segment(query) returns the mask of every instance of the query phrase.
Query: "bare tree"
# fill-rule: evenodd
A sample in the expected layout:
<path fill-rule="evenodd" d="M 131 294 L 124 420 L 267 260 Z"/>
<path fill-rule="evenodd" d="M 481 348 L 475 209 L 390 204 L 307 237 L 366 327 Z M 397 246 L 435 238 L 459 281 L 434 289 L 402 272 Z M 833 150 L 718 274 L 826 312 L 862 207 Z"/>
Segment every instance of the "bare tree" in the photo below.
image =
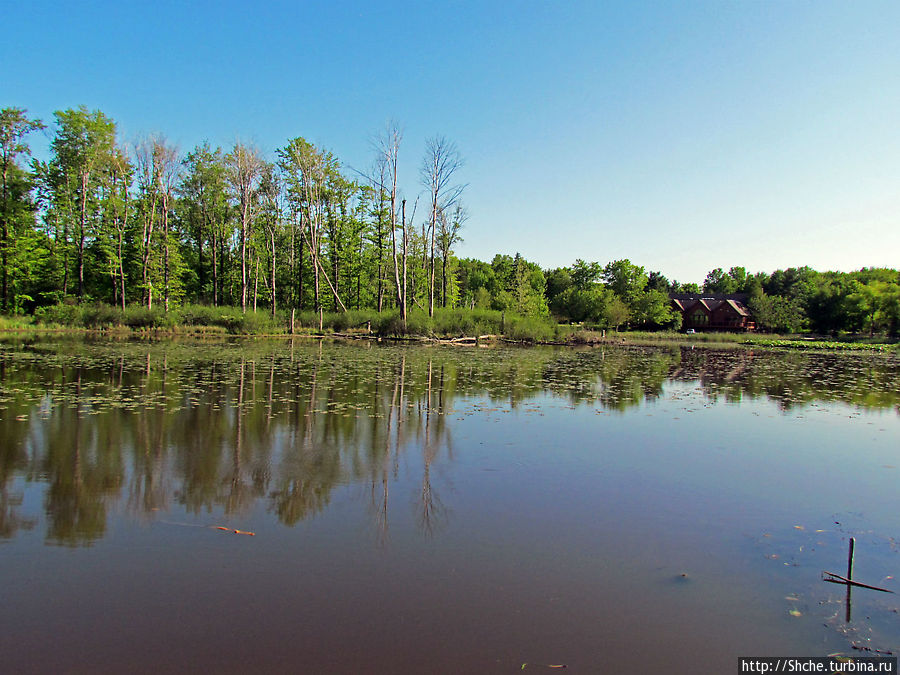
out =
<path fill-rule="evenodd" d="M 165 311 L 168 312 L 169 308 L 171 285 L 171 271 L 169 229 L 169 214 L 173 198 L 173 192 L 180 177 L 182 165 L 177 147 L 173 145 L 168 145 L 163 137 L 156 137 L 156 153 L 159 157 L 162 199 L 162 207 L 164 250 L 163 289 Z"/>
<path fill-rule="evenodd" d="M 430 214 L 429 241 L 427 245 L 429 249 L 428 300 L 428 310 L 431 317 L 434 312 L 435 258 L 436 225 L 439 211 L 452 209 L 466 185 L 455 185 L 451 183 L 455 173 L 464 163 L 455 144 L 449 141 L 444 136 L 435 136 L 426 140 L 426 153 L 420 171 L 420 175 L 423 186 L 430 192 Z"/>
<path fill-rule="evenodd" d="M 397 177 L 399 148 L 402 140 L 402 132 L 397 123 L 391 120 L 384 130 L 373 142 L 378 153 L 379 175 L 387 177 L 387 183 L 382 182 L 381 187 L 390 194 L 390 223 L 392 255 L 394 271 L 394 279 L 398 305 L 400 308 L 402 321 L 405 327 L 407 318 L 406 277 L 406 247 L 407 237 L 405 216 L 402 220 L 402 241 L 403 251 L 402 284 L 401 280 L 401 266 L 398 258 L 397 231 L 397 215 L 398 187 Z M 403 200 L 404 211 L 405 213 L 405 200 Z"/>

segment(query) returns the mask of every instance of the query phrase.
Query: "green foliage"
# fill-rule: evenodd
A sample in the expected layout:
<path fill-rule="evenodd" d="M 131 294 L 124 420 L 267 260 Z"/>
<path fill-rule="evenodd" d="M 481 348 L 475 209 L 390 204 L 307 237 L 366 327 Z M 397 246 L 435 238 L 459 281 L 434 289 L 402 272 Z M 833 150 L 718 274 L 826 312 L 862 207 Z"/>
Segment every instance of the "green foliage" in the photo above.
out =
<path fill-rule="evenodd" d="M 81 326 L 81 309 L 78 305 L 61 303 L 61 304 L 38 307 L 35 313 L 35 318 L 38 323 L 50 326 L 54 325 L 59 326 L 70 327 Z"/>
<path fill-rule="evenodd" d="M 571 279 L 576 288 L 580 290 L 586 290 L 591 288 L 599 279 L 604 269 L 596 262 L 592 262 L 588 263 L 580 258 L 576 260 L 571 269 Z"/>
<path fill-rule="evenodd" d="M 501 311 L 509 311 L 528 316 L 548 316 L 549 312 L 546 299 L 546 281 L 542 270 L 537 264 L 528 262 L 517 253 L 514 257 L 497 254 L 491 264 L 496 281 L 496 290 L 492 299 L 492 308 Z"/>
<path fill-rule="evenodd" d="M 571 272 L 566 268 L 556 268 L 545 273 L 547 288 L 546 294 L 549 306 L 553 309 L 554 300 L 574 284 Z"/>
<path fill-rule="evenodd" d="M 577 322 L 589 322 L 598 323 L 604 321 L 607 304 L 613 298 L 612 293 L 598 286 L 586 289 L 581 289 L 571 286 L 555 298 L 551 307 L 556 315 Z"/>
<path fill-rule="evenodd" d="M 706 293 L 715 293 L 728 294 L 736 292 L 737 288 L 734 280 L 724 272 L 722 268 L 716 268 L 708 273 L 704 281 L 703 290 Z"/>
<path fill-rule="evenodd" d="M 801 329 L 804 319 L 803 310 L 798 300 L 777 296 L 768 296 L 761 292 L 752 297 L 749 301 L 748 306 L 757 324 L 761 329 L 774 332 L 789 333 L 796 333 Z"/>
<path fill-rule="evenodd" d="M 654 328 L 679 328 L 681 323 L 681 313 L 672 308 L 668 295 L 660 290 L 649 289 L 639 295 L 634 301 L 632 318 L 637 325 Z"/>
<path fill-rule="evenodd" d="M 19 316 L 15 317 L 8 317 L 0 316 L 0 331 L 18 331 L 30 329 L 33 329 L 32 317 L 23 317 Z"/>
<path fill-rule="evenodd" d="M 82 306 L 80 316 L 78 320 L 81 326 L 88 328 L 106 328 L 116 326 L 126 325 L 125 313 L 121 309 L 100 303 Z"/>
<path fill-rule="evenodd" d="M 44 128 L 42 121 L 28 119 L 25 109 L 11 107 L 0 110 L 0 194 L 0 312 L 20 312 L 32 299 L 30 295 L 30 274 L 41 251 L 22 245 L 23 240 L 35 229 L 34 215 L 35 206 L 30 194 L 32 187 L 32 179 L 19 164 L 19 155 L 29 156 L 30 150 L 23 137 L 32 132 Z"/>
<path fill-rule="evenodd" d="M 624 301 L 620 297 L 616 296 L 610 299 L 606 305 L 603 318 L 603 324 L 608 327 L 612 327 L 618 330 L 623 324 L 627 323 L 631 315 L 631 311 Z"/>
<path fill-rule="evenodd" d="M 514 315 L 507 317 L 505 323 L 505 334 L 509 339 L 528 342 L 542 342 L 554 340 L 557 333 L 555 324 L 545 317 L 531 316 L 519 316 Z"/>
<path fill-rule="evenodd" d="M 174 314 L 168 314 L 160 307 L 149 309 L 143 306 L 132 305 L 127 307 L 124 313 L 123 324 L 133 329 L 159 329 L 171 327 L 175 325 L 175 318 Z"/>
<path fill-rule="evenodd" d="M 656 290 L 666 294 L 672 292 L 676 292 L 675 287 L 678 283 L 670 283 L 666 277 L 661 272 L 653 271 L 649 273 L 647 289 Z"/>
<path fill-rule="evenodd" d="M 765 340 L 756 339 L 745 343 L 756 346 L 804 350 L 827 350 L 850 351 L 898 351 L 900 345 L 873 344 L 869 343 L 814 340 L 805 341 L 801 340 L 773 339 Z"/>
<path fill-rule="evenodd" d="M 628 258 L 607 263 L 603 271 L 603 278 L 607 286 L 624 302 L 630 306 L 648 284 L 649 278 L 645 273 L 643 267 L 632 264 Z"/>

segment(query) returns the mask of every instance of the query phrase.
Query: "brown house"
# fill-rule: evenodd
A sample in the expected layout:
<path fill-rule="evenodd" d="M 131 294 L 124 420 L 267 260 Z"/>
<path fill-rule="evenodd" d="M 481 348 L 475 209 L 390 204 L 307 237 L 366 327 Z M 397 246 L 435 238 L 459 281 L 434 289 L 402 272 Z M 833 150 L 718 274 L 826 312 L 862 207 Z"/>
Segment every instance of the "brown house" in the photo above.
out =
<path fill-rule="evenodd" d="M 742 294 L 705 294 L 699 295 L 673 294 L 670 296 L 673 307 L 682 314 L 682 328 L 697 330 L 750 331 L 755 330 L 755 323 L 746 304 L 747 296 Z"/>

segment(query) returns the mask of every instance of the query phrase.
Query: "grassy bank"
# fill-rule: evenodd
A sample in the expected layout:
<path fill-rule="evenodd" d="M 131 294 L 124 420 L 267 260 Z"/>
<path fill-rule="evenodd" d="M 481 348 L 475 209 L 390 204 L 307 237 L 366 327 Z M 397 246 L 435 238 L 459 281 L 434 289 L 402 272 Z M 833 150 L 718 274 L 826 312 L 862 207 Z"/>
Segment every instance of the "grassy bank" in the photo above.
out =
<path fill-rule="evenodd" d="M 58 305 L 39 309 L 31 323 L 25 319 L 11 320 L 9 326 L 0 323 L 0 328 L 56 328 L 186 334 L 257 335 L 285 335 L 291 333 L 306 335 L 330 335 L 339 334 L 399 337 L 452 338 L 486 335 L 496 335 L 527 342 L 545 342 L 557 339 L 558 326 L 549 319 L 522 316 L 491 310 L 435 309 L 434 317 L 419 309 L 410 310 L 405 325 L 398 311 L 353 310 L 345 312 L 324 312 L 320 320 L 319 314 L 312 311 L 294 312 L 292 328 L 290 311 L 251 311 L 243 312 L 239 308 L 191 305 L 170 309 L 128 306 L 124 309 L 102 304 L 86 305 Z"/>
<path fill-rule="evenodd" d="M 242 311 L 238 308 L 188 305 L 166 311 L 161 307 L 151 309 L 141 306 L 116 307 L 102 304 L 79 305 L 62 304 L 39 309 L 34 317 L 0 317 L 0 331 L 40 330 L 83 330 L 145 334 L 210 336 L 243 335 L 247 336 L 308 335 L 337 335 L 409 338 L 449 339 L 490 335 L 521 342 L 587 345 L 619 343 L 644 344 L 682 344 L 763 348 L 900 351 L 899 341 L 848 336 L 837 340 L 765 334 L 712 332 L 688 334 L 671 331 L 636 331 L 592 330 L 582 326 L 558 325 L 549 318 L 523 316 L 486 309 L 435 309 L 434 317 L 417 308 L 410 311 L 405 326 L 398 311 L 352 310 L 345 312 L 324 312 L 320 321 L 318 313 L 311 311 L 294 312 L 292 328 L 290 311 Z"/>

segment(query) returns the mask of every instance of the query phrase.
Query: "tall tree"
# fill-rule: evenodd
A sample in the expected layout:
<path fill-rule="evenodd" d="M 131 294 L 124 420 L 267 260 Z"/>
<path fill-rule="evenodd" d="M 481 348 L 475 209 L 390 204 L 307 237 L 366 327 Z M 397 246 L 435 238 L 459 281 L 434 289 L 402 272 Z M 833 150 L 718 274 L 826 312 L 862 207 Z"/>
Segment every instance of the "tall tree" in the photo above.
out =
<path fill-rule="evenodd" d="M 401 208 L 402 212 L 401 224 L 402 232 L 402 266 L 398 254 L 397 234 L 398 212 L 398 164 L 399 150 L 402 139 L 402 131 L 396 122 L 390 121 L 374 142 L 378 157 L 379 175 L 388 177 L 386 181 L 382 181 L 381 186 L 390 196 L 390 219 L 391 245 L 394 273 L 394 279 L 398 305 L 400 309 L 402 323 L 406 326 L 408 305 L 407 298 L 407 261 L 408 239 L 406 226 L 405 209 L 406 199 L 402 200 Z"/>
<path fill-rule="evenodd" d="M 184 173 L 179 192 L 188 232 L 193 239 L 196 253 L 197 295 L 199 299 L 218 305 L 222 298 L 221 282 L 229 222 L 229 209 L 226 190 L 226 169 L 221 148 L 212 149 L 208 143 L 203 143 L 187 155 L 184 161 Z"/>
<path fill-rule="evenodd" d="M 114 291 L 114 298 L 124 311 L 126 303 L 125 240 L 129 225 L 130 188 L 134 169 L 126 153 L 121 148 L 115 147 L 111 154 L 105 175 L 106 196 L 104 210 L 104 218 L 111 238 L 109 255 L 110 269 Z"/>
<path fill-rule="evenodd" d="M 228 178 L 239 207 L 241 256 L 241 301 L 242 311 L 246 312 L 247 307 L 249 278 L 248 255 L 248 247 L 250 243 L 255 201 L 264 163 L 256 148 L 238 142 L 226 157 L 226 163 L 229 169 Z"/>
<path fill-rule="evenodd" d="M 3 312 L 8 312 L 10 308 L 9 277 L 9 250 L 11 246 L 11 235 L 16 212 L 20 210 L 22 200 L 13 198 L 15 193 L 22 190 L 12 190 L 14 173 L 22 174 L 17 162 L 18 155 L 30 155 L 30 148 L 24 141 L 24 137 L 31 132 L 46 127 L 39 119 L 29 119 L 26 115 L 26 109 L 11 107 L 0 110 L 0 170 L 2 170 L 2 189 L 0 205 L 0 256 L 2 268 L 0 272 L 0 306 Z"/>
<path fill-rule="evenodd" d="M 173 243 L 170 228 L 170 214 L 172 210 L 175 189 L 179 178 L 182 165 L 177 147 L 166 143 L 165 139 L 159 137 L 158 141 L 161 166 L 161 180 L 163 231 L 163 290 L 165 311 L 168 312 L 173 291 L 173 285 L 180 287 L 179 281 L 173 273 Z"/>
<path fill-rule="evenodd" d="M 573 264 L 570 272 L 573 285 L 580 290 L 588 290 L 595 284 L 603 273 L 603 268 L 596 262 L 587 262 L 579 258 Z"/>
<path fill-rule="evenodd" d="M 135 149 L 135 159 L 139 189 L 141 194 L 141 259 L 143 300 L 148 308 L 152 308 L 155 283 L 162 286 L 164 305 L 168 309 L 172 280 L 171 248 L 169 221 L 174 189 L 178 178 L 180 163 L 177 148 L 169 144 L 161 134 L 139 141 Z"/>
<path fill-rule="evenodd" d="M 373 237 L 374 252 L 376 267 L 376 307 L 379 314 L 383 310 L 385 291 L 385 267 L 386 225 L 392 219 L 387 212 L 388 193 L 385 187 L 387 180 L 387 164 L 383 161 L 377 161 L 369 177 L 370 190 L 375 196 L 369 200 L 372 207 L 370 215 L 374 220 Z"/>
<path fill-rule="evenodd" d="M 274 165 L 267 163 L 264 168 L 260 184 L 260 192 L 262 199 L 261 209 L 265 243 L 264 245 L 269 259 L 269 281 L 268 285 L 272 315 L 276 315 L 276 268 L 277 240 L 279 236 L 282 222 L 281 187 Z"/>
<path fill-rule="evenodd" d="M 634 265 L 628 258 L 607 263 L 603 271 L 603 277 L 607 287 L 613 290 L 630 308 L 635 303 L 649 282 L 649 277 L 645 274 L 643 266 Z"/>
<path fill-rule="evenodd" d="M 319 315 L 320 329 L 323 321 L 322 314 L 323 310 L 320 294 L 321 278 L 326 281 L 338 306 L 345 312 L 346 308 L 322 261 L 323 245 L 326 234 L 326 193 L 330 188 L 329 184 L 330 176 L 337 171 L 337 162 L 330 153 L 324 153 L 301 137 L 290 140 L 285 148 L 278 150 L 279 164 L 286 183 L 287 197 L 305 225 L 302 233 L 310 255 L 313 268 L 315 309 Z"/>
<path fill-rule="evenodd" d="M 439 212 L 452 210 L 465 186 L 452 184 L 453 176 L 463 165 L 463 160 L 455 144 L 449 141 L 444 136 L 435 136 L 426 140 L 426 152 L 420 171 L 420 176 L 423 186 L 428 190 L 430 199 L 430 224 L 428 236 L 429 263 L 428 284 L 428 315 L 434 315 L 435 266 L 435 252 L 436 230 Z"/>
<path fill-rule="evenodd" d="M 57 132 L 51 144 L 52 160 L 66 178 L 66 186 L 74 195 L 78 210 L 75 223 L 78 285 L 78 296 L 83 297 L 85 289 L 84 280 L 86 243 L 92 234 L 90 227 L 97 214 L 97 175 L 104 163 L 108 161 L 115 143 L 115 123 L 99 110 L 89 112 L 84 105 L 75 110 L 71 109 L 54 113 L 57 124 Z"/>

